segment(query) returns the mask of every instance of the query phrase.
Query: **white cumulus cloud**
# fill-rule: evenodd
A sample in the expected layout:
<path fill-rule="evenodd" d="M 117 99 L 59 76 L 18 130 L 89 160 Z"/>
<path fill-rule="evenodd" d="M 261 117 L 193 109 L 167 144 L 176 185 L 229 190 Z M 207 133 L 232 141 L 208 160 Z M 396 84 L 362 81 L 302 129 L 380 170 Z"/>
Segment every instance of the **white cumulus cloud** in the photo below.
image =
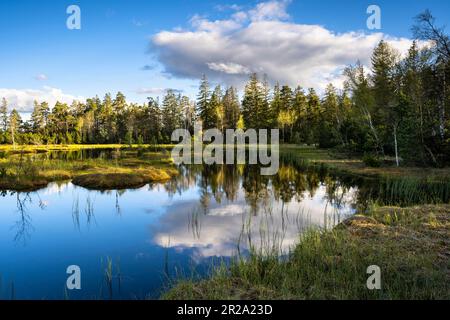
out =
<path fill-rule="evenodd" d="M 18 89 L 0 88 L 0 98 L 4 97 L 7 101 L 9 110 L 14 108 L 21 112 L 31 112 L 33 109 L 33 104 L 35 100 L 39 102 L 47 101 L 52 108 L 57 101 L 70 104 L 75 100 L 82 101 L 86 100 L 80 96 L 76 96 L 65 93 L 60 89 L 47 86 L 45 86 L 41 89 Z"/>
<path fill-rule="evenodd" d="M 210 62 L 212 63 L 207 63 L 208 66 L 211 70 L 221 72 L 228 74 L 249 74 L 250 70 L 247 68 L 239 64 L 233 63 L 222 63 Z"/>
<path fill-rule="evenodd" d="M 373 33 L 355 32 L 337 33 L 318 25 L 310 25 L 292 22 L 287 11 L 288 1 L 270 1 L 260 3 L 250 10 L 234 12 L 228 18 L 221 20 L 212 20 L 195 15 L 190 21 L 191 25 L 188 30 L 164 30 L 154 35 L 151 40 L 156 56 L 168 72 L 177 77 L 196 79 L 205 74 L 213 80 L 220 81 L 230 84 L 241 85 L 247 78 L 249 72 L 265 73 L 270 80 L 294 86 L 298 85 L 323 89 L 330 82 L 339 86 L 342 82 L 342 70 L 348 65 L 359 61 L 368 67 L 373 49 L 383 38 L 401 53 L 406 52 L 412 42 L 410 39 L 393 37 L 382 33 Z"/>

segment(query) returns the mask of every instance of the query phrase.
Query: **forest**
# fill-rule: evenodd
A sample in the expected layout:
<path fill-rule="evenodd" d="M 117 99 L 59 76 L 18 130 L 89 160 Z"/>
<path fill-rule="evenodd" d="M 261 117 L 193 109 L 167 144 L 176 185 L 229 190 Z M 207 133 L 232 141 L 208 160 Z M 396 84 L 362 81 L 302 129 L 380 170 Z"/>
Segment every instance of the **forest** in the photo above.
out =
<path fill-rule="evenodd" d="M 449 113 L 450 89 L 450 39 L 443 29 L 437 26 L 431 13 L 427 11 L 417 17 L 413 32 L 416 38 L 406 55 L 402 56 L 385 41 L 381 41 L 372 53 L 370 71 L 359 62 L 345 68 L 345 82 L 342 90 L 329 84 L 321 97 L 314 88 L 293 87 L 277 83 L 272 87 L 266 76 L 250 75 L 241 98 L 235 87 L 212 86 L 205 75 L 201 80 L 197 100 L 193 101 L 174 90 L 168 90 L 162 99 L 148 98 L 148 103 L 141 105 L 127 102 L 125 96 L 120 92 L 114 97 L 107 93 L 103 99 L 96 97 L 87 99 L 85 103 L 75 101 L 70 105 L 58 102 L 52 107 L 46 102 L 35 102 L 30 121 L 23 121 L 19 112 L 4 98 L 0 101 L 0 144 L 107 144 L 111 143 L 138 144 L 154 144 L 169 143 L 172 132 L 179 127 L 193 130 L 194 121 L 201 120 L 204 128 L 235 129 L 261 129 L 280 128 L 282 143 L 314 145 L 324 148 L 336 148 L 342 151 L 363 155 L 375 165 L 381 159 L 391 158 L 398 166 L 404 163 L 422 166 L 444 167 L 450 163 Z"/>

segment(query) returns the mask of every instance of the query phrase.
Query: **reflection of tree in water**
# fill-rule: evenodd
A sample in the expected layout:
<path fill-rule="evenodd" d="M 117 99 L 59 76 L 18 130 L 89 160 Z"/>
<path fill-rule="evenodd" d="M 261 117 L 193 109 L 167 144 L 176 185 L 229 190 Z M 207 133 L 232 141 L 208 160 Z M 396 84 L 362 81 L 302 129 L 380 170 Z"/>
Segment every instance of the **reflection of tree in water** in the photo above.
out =
<path fill-rule="evenodd" d="M 320 182 L 319 175 L 315 172 L 311 172 L 311 171 L 306 174 L 306 177 L 307 189 L 309 193 L 311 198 L 315 198 L 314 197 L 317 191 L 320 186 Z"/>
<path fill-rule="evenodd" d="M 324 226 L 326 229 L 329 225 L 334 226 L 341 222 L 341 214 L 343 209 L 347 204 L 346 197 L 350 192 L 349 188 L 339 181 L 329 176 L 327 176 L 324 181 L 326 189 L 325 195 L 326 205 L 324 216 Z M 330 206 L 332 209 L 331 217 L 329 217 L 327 210 Z M 329 218 L 334 220 L 330 221 L 329 222 Z"/>
<path fill-rule="evenodd" d="M 27 203 L 32 203 L 32 201 L 29 193 L 21 193 L 17 192 L 16 197 L 17 212 L 19 213 L 19 220 L 16 221 L 12 228 L 15 229 L 16 235 L 15 233 L 14 241 L 17 243 L 22 243 L 25 247 L 27 243 L 31 238 L 31 233 L 34 229 L 32 225 L 32 220 L 30 216 L 27 211 Z"/>
<path fill-rule="evenodd" d="M 263 176 L 260 171 L 260 167 L 256 165 L 192 165 L 179 167 L 179 175 L 164 185 L 165 190 L 169 195 L 180 194 L 196 185 L 200 191 L 200 205 L 204 214 L 208 213 L 213 198 L 218 205 L 225 199 L 231 202 L 237 201 L 240 188 L 244 191 L 245 199 L 250 208 L 251 214 L 257 215 L 266 201 L 270 203 L 272 195 L 277 202 L 288 203 L 292 201 L 301 202 L 308 193 L 310 198 L 314 198 L 321 185 L 327 186 L 327 199 L 330 205 L 337 210 L 343 207 L 342 201 L 352 186 L 358 185 L 354 179 L 344 178 L 333 176 L 324 166 L 313 167 L 293 161 L 283 161 L 278 173 L 273 176 Z"/>
<path fill-rule="evenodd" d="M 245 198 L 249 207 L 250 205 L 251 214 L 256 216 L 258 213 L 258 205 L 261 200 L 268 197 L 268 193 L 269 177 L 261 175 L 259 166 L 249 165 L 245 167 L 243 173 L 243 179 L 242 186 L 245 192 Z"/>
<path fill-rule="evenodd" d="M 203 169 L 203 165 L 189 165 L 191 166 L 180 165 L 178 168 L 179 174 L 164 184 L 164 188 L 168 195 L 171 197 L 176 194 L 182 195 L 181 194 L 186 191 L 197 183 L 198 177 L 201 173 Z M 152 184 L 151 188 L 155 188 L 157 186 Z"/>
<path fill-rule="evenodd" d="M 290 202 L 295 196 L 297 201 L 302 201 L 304 197 L 304 193 L 307 189 L 306 178 L 304 174 L 298 171 L 292 166 L 281 166 L 278 175 L 274 176 L 272 180 L 272 183 L 274 191 L 274 196 L 277 201 L 281 199 L 284 202 Z"/>
<path fill-rule="evenodd" d="M 122 211 L 119 200 L 122 195 L 125 194 L 126 191 L 124 190 L 117 190 L 115 193 L 115 211 L 116 215 L 120 216 L 122 215 Z"/>

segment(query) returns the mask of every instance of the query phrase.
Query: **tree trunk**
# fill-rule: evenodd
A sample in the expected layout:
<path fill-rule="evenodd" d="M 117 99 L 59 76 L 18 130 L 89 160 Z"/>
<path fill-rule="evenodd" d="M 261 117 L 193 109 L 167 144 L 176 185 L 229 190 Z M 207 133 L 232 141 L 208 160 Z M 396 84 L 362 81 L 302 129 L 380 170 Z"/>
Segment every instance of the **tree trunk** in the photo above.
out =
<path fill-rule="evenodd" d="M 15 136 L 14 129 L 15 128 L 11 127 L 11 134 L 13 146 L 13 149 L 15 149 Z"/>
<path fill-rule="evenodd" d="M 371 130 L 375 138 L 377 145 L 383 156 L 384 158 L 385 154 L 384 149 L 380 142 L 376 129 L 373 124 L 372 119 L 370 112 L 366 109 L 364 107 L 364 111 L 366 115 L 368 122 L 369 127 Z"/>
<path fill-rule="evenodd" d="M 398 168 L 399 166 L 399 158 L 398 149 L 397 132 L 397 127 L 395 124 L 393 127 L 394 137 L 395 150 L 396 164 Z"/>

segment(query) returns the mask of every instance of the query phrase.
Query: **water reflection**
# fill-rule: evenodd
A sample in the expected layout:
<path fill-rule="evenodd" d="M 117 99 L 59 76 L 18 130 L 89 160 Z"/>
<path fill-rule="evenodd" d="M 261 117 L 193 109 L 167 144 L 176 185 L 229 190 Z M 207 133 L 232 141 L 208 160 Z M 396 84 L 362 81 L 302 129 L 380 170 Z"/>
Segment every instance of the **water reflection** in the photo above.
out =
<path fill-rule="evenodd" d="M 321 176 L 316 172 L 302 172 L 291 166 L 282 166 L 278 175 L 273 177 L 261 176 L 258 166 L 200 166 L 180 167 L 180 176 L 164 186 L 169 195 L 181 194 L 193 188 L 198 189 L 198 199 L 179 201 L 168 206 L 164 215 L 159 218 L 158 223 L 151 225 L 150 233 L 155 243 L 162 246 L 170 241 L 170 246 L 181 252 L 185 250 L 194 251 L 195 259 L 229 256 L 252 249 L 260 250 L 270 248 L 285 252 L 299 240 L 299 234 L 309 227 L 332 227 L 354 212 L 354 202 L 357 189 L 353 186 L 344 184 L 328 176 Z"/>
<path fill-rule="evenodd" d="M 202 274 L 215 258 L 228 258 L 236 254 L 244 254 L 250 250 L 276 250 L 286 253 L 299 239 L 299 234 L 312 227 L 331 228 L 353 212 L 360 199 L 360 192 L 354 181 L 339 179 L 319 170 L 304 170 L 291 164 L 283 164 L 278 175 L 271 177 L 261 176 L 258 166 L 180 166 L 180 175 L 167 183 L 149 185 L 137 190 L 94 192 L 66 183 L 53 183 L 41 191 L 29 193 L 2 193 L 0 223 L 0 273 L 8 279 L 14 279 L 17 295 L 23 298 L 59 298 L 66 279 L 65 268 L 72 264 L 80 265 L 85 276 L 83 290 L 79 297 L 128 298 L 134 297 L 157 296 L 168 277 L 182 270 L 189 272 L 193 266 Z M 120 260 L 120 268 L 114 264 Z M 116 294 L 118 284 L 121 292 Z"/>
<path fill-rule="evenodd" d="M 18 218 L 12 227 L 12 231 L 13 229 L 15 234 L 14 238 L 14 242 L 18 244 L 26 245 L 28 240 L 31 238 L 31 233 L 33 230 L 32 219 L 27 209 L 27 203 L 31 203 L 32 201 L 29 193 L 20 194 L 22 193 L 16 193 L 16 198 Z"/>

